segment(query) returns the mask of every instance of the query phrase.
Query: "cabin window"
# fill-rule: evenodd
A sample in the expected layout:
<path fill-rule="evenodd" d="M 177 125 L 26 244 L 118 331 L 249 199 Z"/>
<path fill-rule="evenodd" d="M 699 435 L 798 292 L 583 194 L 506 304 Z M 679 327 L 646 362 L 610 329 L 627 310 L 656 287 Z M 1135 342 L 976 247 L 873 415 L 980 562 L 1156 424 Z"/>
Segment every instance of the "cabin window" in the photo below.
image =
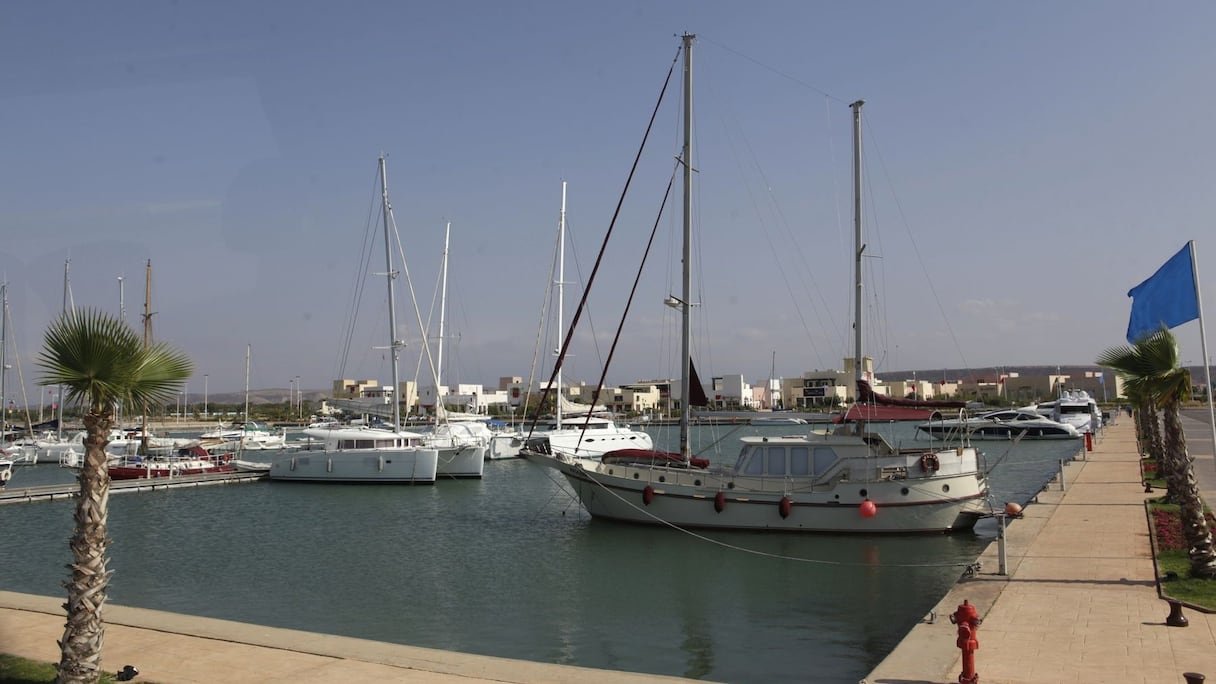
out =
<path fill-rule="evenodd" d="M 786 449 L 783 447 L 767 447 L 767 462 L 766 475 L 776 477 L 783 477 L 786 473 Z"/>
<path fill-rule="evenodd" d="M 816 476 L 824 475 L 835 463 L 838 459 L 833 448 L 824 446 L 819 446 L 814 448 L 813 455 L 813 471 Z"/>
<path fill-rule="evenodd" d="M 746 462 L 743 473 L 750 476 L 763 476 L 765 455 L 765 449 L 761 448 L 756 448 L 751 450 L 748 456 L 749 460 Z"/>
<path fill-rule="evenodd" d="M 804 477 L 811 475 L 810 464 L 809 448 L 800 446 L 790 448 L 790 462 L 789 475 L 796 477 Z"/>

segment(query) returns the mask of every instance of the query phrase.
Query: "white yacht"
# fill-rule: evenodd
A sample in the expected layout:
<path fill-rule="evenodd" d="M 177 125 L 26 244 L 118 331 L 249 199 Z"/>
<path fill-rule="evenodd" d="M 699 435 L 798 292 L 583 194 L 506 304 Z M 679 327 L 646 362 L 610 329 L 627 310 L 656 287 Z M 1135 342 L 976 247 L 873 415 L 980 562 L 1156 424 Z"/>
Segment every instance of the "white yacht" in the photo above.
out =
<path fill-rule="evenodd" d="M 422 434 L 365 427 L 345 427 L 339 429 L 305 430 L 307 436 L 317 439 L 319 443 L 299 449 L 283 450 L 271 461 L 269 476 L 271 480 L 348 483 L 399 483 L 432 484 L 436 479 L 439 454 L 437 449 L 423 445 Z"/>
<path fill-rule="evenodd" d="M 1074 439 L 1083 436 L 1073 425 L 1045 418 L 1032 407 L 1026 407 L 987 412 L 976 416 L 962 417 L 954 419 L 933 420 L 917 425 L 918 430 L 932 437 L 947 438 L 963 435 L 979 440 L 1008 440 L 1016 438 L 1037 440 L 1046 439 Z"/>
<path fill-rule="evenodd" d="M 1102 416 L 1095 399 L 1087 392 L 1083 390 L 1065 390 L 1055 401 L 1038 404 L 1036 408 L 1037 412 L 1059 422 L 1070 424 L 1082 434 L 1089 433 L 1096 433 L 1102 426 Z"/>

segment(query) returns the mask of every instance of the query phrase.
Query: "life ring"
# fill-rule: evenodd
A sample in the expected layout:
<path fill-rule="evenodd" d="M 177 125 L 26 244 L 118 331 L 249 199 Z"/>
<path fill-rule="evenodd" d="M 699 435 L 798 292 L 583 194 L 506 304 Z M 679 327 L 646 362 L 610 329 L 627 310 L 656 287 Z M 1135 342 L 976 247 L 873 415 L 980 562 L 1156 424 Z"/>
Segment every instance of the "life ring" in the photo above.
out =
<path fill-rule="evenodd" d="M 932 453 L 924 453 L 920 458 L 920 466 L 923 471 L 927 473 L 934 473 L 938 471 L 940 467 L 940 462 L 938 456 Z"/>

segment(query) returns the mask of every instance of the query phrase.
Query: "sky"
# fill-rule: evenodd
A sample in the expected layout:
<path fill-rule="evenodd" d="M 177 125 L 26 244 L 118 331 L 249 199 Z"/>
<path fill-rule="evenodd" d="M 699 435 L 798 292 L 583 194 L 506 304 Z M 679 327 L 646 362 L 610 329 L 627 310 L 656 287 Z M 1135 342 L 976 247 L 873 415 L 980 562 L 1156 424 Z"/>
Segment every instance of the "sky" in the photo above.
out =
<path fill-rule="evenodd" d="M 500 375 L 530 377 L 539 338 L 545 375 L 557 331 L 540 313 L 556 277 L 551 272 L 563 180 L 567 184 L 566 325 L 611 224 L 613 232 L 566 362 L 566 380 L 596 383 L 619 324 L 623 332 L 606 376 L 609 383 L 675 376 L 678 314 L 662 301 L 679 290 L 680 183 L 660 217 L 659 207 L 681 143 L 678 67 L 615 223 L 613 216 L 683 32 L 694 33 L 693 348 L 702 376 L 742 373 L 749 382 L 840 366 L 852 352 L 852 259 L 851 102 L 864 98 L 865 349 L 881 371 L 1091 363 L 1104 348 L 1124 343 L 1132 288 L 1194 239 L 1203 292 L 1216 293 L 1216 191 L 1214 3 L 1101 1 L 996 3 L 904 2 L 457 2 L 226 2 L 10 3 L 0 16 L 0 278 L 8 284 L 7 394 L 34 385 L 43 332 L 63 310 L 65 261 L 72 306 L 110 311 L 141 329 L 149 261 L 153 337 L 187 352 L 195 367 L 186 391 L 235 392 L 244 388 L 247 350 L 252 388 L 328 389 L 335 377 L 390 381 L 383 235 L 379 219 L 377 158 L 384 153 L 397 236 L 396 338 L 406 342 L 399 377 L 431 383 L 418 364 L 424 340 L 439 342 L 434 306 L 447 223 L 451 223 L 443 382 L 495 385 Z M 1199 325 L 1176 328 L 1184 363 L 1202 362 Z M 624 324 L 620 320 L 650 232 L 659 228 Z"/>

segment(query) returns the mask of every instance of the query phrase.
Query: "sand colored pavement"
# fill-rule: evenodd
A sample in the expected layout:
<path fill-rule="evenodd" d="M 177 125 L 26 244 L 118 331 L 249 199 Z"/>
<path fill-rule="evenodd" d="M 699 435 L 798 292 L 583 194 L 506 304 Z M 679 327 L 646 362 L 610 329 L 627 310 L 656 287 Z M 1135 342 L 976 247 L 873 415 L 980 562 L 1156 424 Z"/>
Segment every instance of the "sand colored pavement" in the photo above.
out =
<path fill-rule="evenodd" d="M 174 684 L 212 683 L 243 684 L 362 682 L 407 682 L 420 684 L 531 683 L 615 683 L 634 684 L 691 681 L 673 677 L 600 670 L 468 654 L 246 624 L 107 604 L 103 667 L 113 675 L 129 663 L 140 671 L 134 681 Z M 46 662 L 58 662 L 59 652 L 56 642 L 63 632 L 63 599 L 0 591 L 0 652 Z"/>
<path fill-rule="evenodd" d="M 957 627 L 947 619 L 965 599 L 977 607 L 981 622 L 975 670 L 984 684 L 1114 683 L 1173 684 L 1184 682 L 1184 673 L 1201 673 L 1216 681 L 1216 616 L 1186 609 L 1187 627 L 1166 626 L 1170 606 L 1158 595 L 1144 500 L 1161 494 L 1143 491 L 1132 421 L 1125 415 L 1101 432 L 1092 450 L 1063 467 L 1063 491 L 1058 477 L 1025 509 L 1023 518 L 1009 522 L 1006 534 L 1005 574 L 1000 574 L 999 544 L 993 542 L 981 557 L 982 569 L 972 578 L 961 581 L 864 681 L 870 684 L 910 684 L 918 682 L 957 682 L 962 669 L 961 652 L 956 646 Z M 1205 499 L 1216 480 L 1206 411 L 1184 421 Z"/>

